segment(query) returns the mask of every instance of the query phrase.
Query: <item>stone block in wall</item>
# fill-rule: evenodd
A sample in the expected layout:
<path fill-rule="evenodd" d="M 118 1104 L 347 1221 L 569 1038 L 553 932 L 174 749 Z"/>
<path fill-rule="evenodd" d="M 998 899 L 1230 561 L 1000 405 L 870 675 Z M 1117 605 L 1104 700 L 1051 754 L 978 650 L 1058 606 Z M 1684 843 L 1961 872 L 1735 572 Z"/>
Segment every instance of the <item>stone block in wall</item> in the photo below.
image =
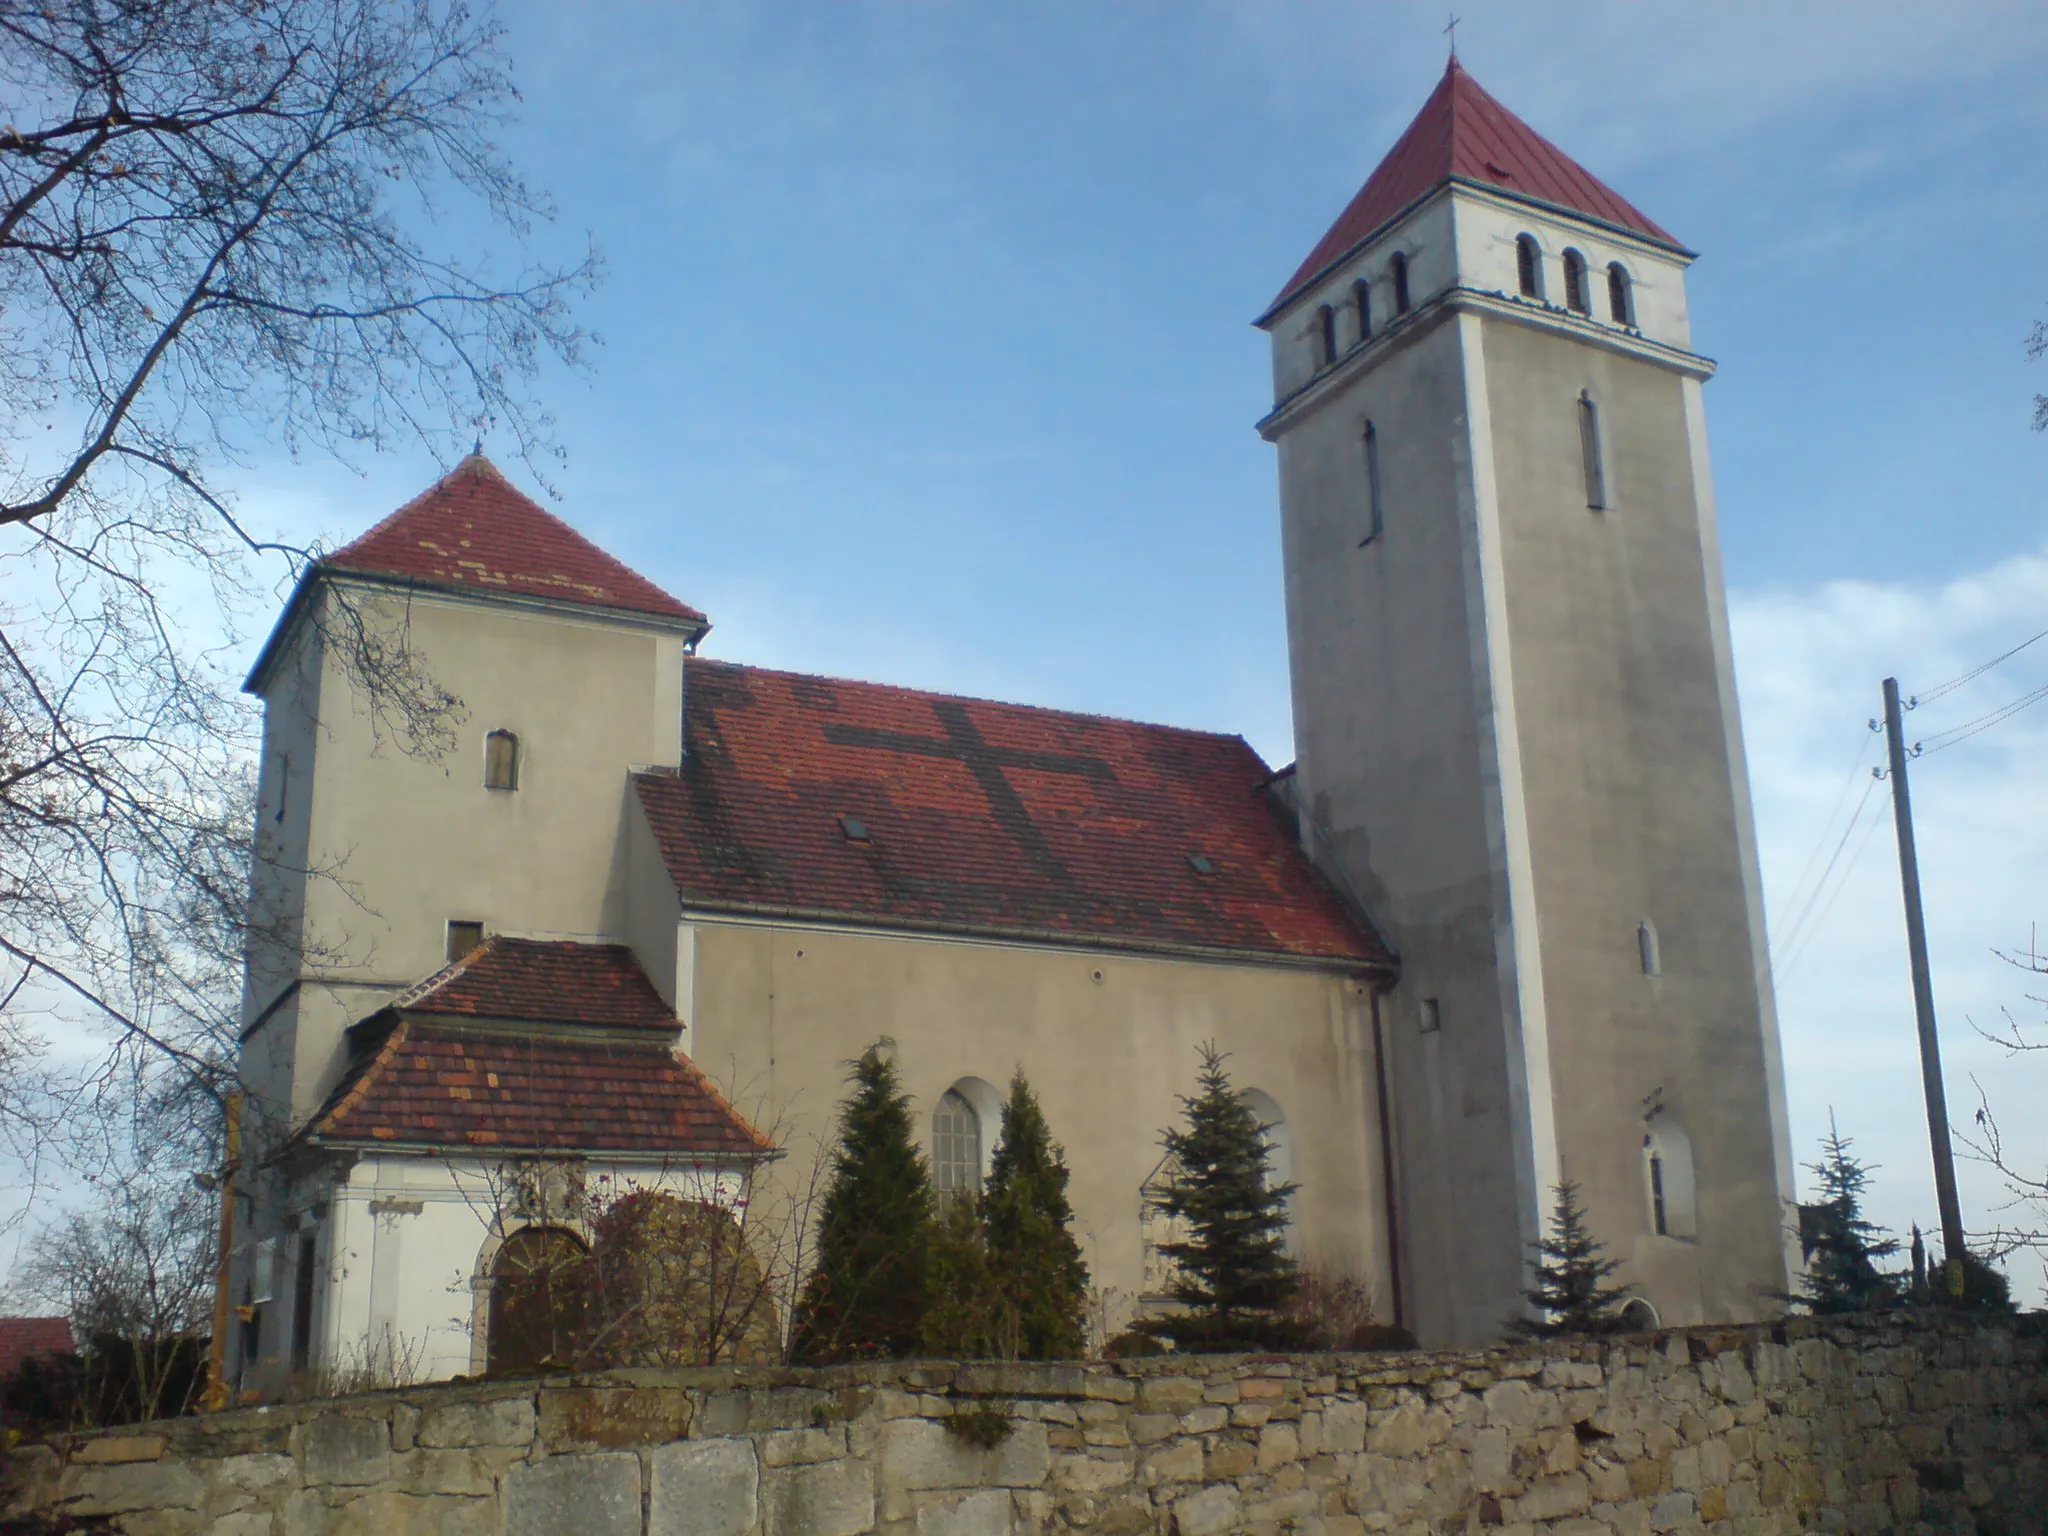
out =
<path fill-rule="evenodd" d="M 1269 1473 L 1300 1459 L 1301 1449 L 1298 1433 L 1293 1425 L 1288 1423 L 1269 1423 L 1260 1432 L 1257 1450 L 1257 1467 L 1260 1472 Z"/>
<path fill-rule="evenodd" d="M 1531 1429 L 1537 1421 L 1538 1407 L 1535 1391 L 1527 1380 L 1516 1379 L 1499 1382 L 1483 1393 L 1487 1424 L 1514 1431 Z"/>
<path fill-rule="evenodd" d="M 993 1362 L 961 1365 L 952 1382 L 955 1394 L 1017 1398 L 1055 1398 L 1131 1402 L 1136 1395 L 1136 1385 L 1122 1376 L 1077 1365 L 1024 1362 Z"/>
<path fill-rule="evenodd" d="M 647 1536 L 746 1536 L 759 1520 L 757 1455 L 753 1443 L 744 1438 L 719 1438 L 661 1445 L 645 1453 L 650 1475 Z"/>
<path fill-rule="evenodd" d="M 1163 1375 L 1146 1378 L 1135 1385 L 1135 1404 L 1143 1412 L 1183 1413 L 1201 1403 L 1204 1396 L 1203 1382 L 1185 1376 Z"/>
<path fill-rule="evenodd" d="M 1161 1483 L 1192 1482 L 1201 1480 L 1204 1472 L 1203 1448 L 1198 1441 L 1190 1439 L 1157 1450 L 1145 1457 L 1140 1466 L 1139 1477 L 1144 1486 L 1153 1486 Z"/>
<path fill-rule="evenodd" d="M 565 1387 L 540 1389 L 537 1428 L 541 1444 L 550 1451 L 577 1449 L 613 1449 L 658 1444 L 686 1436 L 692 1428 L 694 1408 L 688 1394 L 677 1388 Z M 745 1428 L 745 1409 L 738 1411 L 739 1429 Z M 727 1394 L 729 1400 L 743 1395 Z"/>
<path fill-rule="evenodd" d="M 1499 1493 L 1507 1490 L 1510 1486 L 1512 1471 L 1511 1449 L 1507 1431 L 1496 1426 L 1473 1431 L 1469 1445 L 1469 1474 L 1474 1488 L 1485 1493 Z"/>
<path fill-rule="evenodd" d="M 504 1481 L 504 1536 L 641 1536 L 640 1458 L 624 1451 L 558 1455 L 512 1467 Z"/>
<path fill-rule="evenodd" d="M 362 1486 L 384 1482 L 391 1474 L 391 1452 L 387 1422 L 381 1414 L 375 1417 L 325 1412 L 295 1427 L 291 1437 L 292 1452 L 304 1481 L 310 1485 Z"/>
<path fill-rule="evenodd" d="M 332 1491 L 310 1488 L 293 1493 L 284 1503 L 277 1522 L 278 1536 L 497 1536 L 499 1527 L 495 1500 L 444 1496 L 422 1497 L 386 1488 L 369 1489 L 338 1501 L 327 1495 Z"/>
<path fill-rule="evenodd" d="M 1582 1473 L 1574 1473 L 1542 1477 L 1519 1497 L 1509 1502 L 1506 1507 L 1509 1520 L 1532 1522 L 1560 1519 L 1585 1513 L 1591 1506 L 1590 1486 Z"/>
<path fill-rule="evenodd" d="M 1425 1467 L 1415 1459 L 1398 1459 L 1369 1452 L 1355 1457 L 1346 1493 L 1347 1504 L 1353 1512 L 1363 1515 L 1385 1515 L 1398 1519 L 1423 1504 L 1428 1494 Z"/>
<path fill-rule="evenodd" d="M 205 1479 L 182 1461 L 71 1465 L 63 1470 L 59 1492 L 68 1513 L 80 1516 L 115 1514 L 168 1509 L 199 1510 L 205 1495 Z"/>
<path fill-rule="evenodd" d="M 535 1413 L 530 1397 L 523 1395 L 482 1401 L 458 1401 L 431 1406 L 422 1413 L 414 1434 L 418 1445 L 429 1448 L 481 1446 L 526 1446 L 534 1439 Z"/>
<path fill-rule="evenodd" d="M 761 1481 L 767 1536 L 853 1536 L 872 1529 L 875 1523 L 875 1499 L 867 1465 L 852 1461 L 839 1461 L 763 1471 Z"/>
<path fill-rule="evenodd" d="M 1010 1536 L 1013 1526 L 1012 1498 L 1007 1491 L 984 1490 L 962 1496 L 949 1494 L 934 1496 L 920 1502 L 915 1519 L 916 1536 Z"/>
<path fill-rule="evenodd" d="M 77 1443 L 71 1454 L 72 1464 L 111 1464 L 159 1460 L 163 1455 L 167 1440 L 160 1434 L 100 1435 Z"/>
<path fill-rule="evenodd" d="M 1180 1427 L 1178 1416 L 1168 1413 L 1141 1413 L 1132 1415 L 1125 1428 L 1131 1441 L 1139 1445 L 1148 1445 L 1167 1438 L 1176 1433 Z"/>
<path fill-rule="evenodd" d="M 1363 1450 L 1368 1422 L 1369 1411 L 1364 1401 L 1340 1400 L 1326 1404 L 1322 1417 L 1322 1449 L 1329 1454 L 1352 1454 Z"/>
<path fill-rule="evenodd" d="M 848 1454 L 847 1434 L 843 1426 L 772 1431 L 761 1436 L 758 1443 L 760 1459 L 765 1466 L 774 1467 L 806 1464 L 838 1459 Z"/>
<path fill-rule="evenodd" d="M 1173 1511 L 1175 1529 L 1183 1536 L 1219 1536 L 1236 1528 L 1240 1511 L 1240 1499 L 1235 1489 L 1222 1485 L 1209 1487 L 1175 1501 Z"/>
<path fill-rule="evenodd" d="M 878 1436 L 879 1459 L 878 1472 L 884 1491 L 984 1486 L 997 1487 L 1035 1487 L 1045 1482 L 1051 1461 L 1046 1425 L 1035 1421 L 1013 1421 L 1010 1432 L 995 1448 L 983 1449 L 957 1435 L 943 1423 L 932 1419 L 897 1419 L 884 1423 Z"/>
<path fill-rule="evenodd" d="M 229 1456 L 198 1464 L 206 1480 L 205 1507 L 211 1510 L 226 1510 L 269 1495 L 296 1482 L 298 1469 L 290 1456 L 272 1453 L 255 1453 Z"/>
<path fill-rule="evenodd" d="M 1104 1492 L 1130 1484 L 1134 1475 L 1134 1463 L 1126 1457 L 1095 1455 L 1060 1455 L 1052 1458 L 1051 1473 L 1053 1486 L 1063 1491 L 1092 1494 Z"/>

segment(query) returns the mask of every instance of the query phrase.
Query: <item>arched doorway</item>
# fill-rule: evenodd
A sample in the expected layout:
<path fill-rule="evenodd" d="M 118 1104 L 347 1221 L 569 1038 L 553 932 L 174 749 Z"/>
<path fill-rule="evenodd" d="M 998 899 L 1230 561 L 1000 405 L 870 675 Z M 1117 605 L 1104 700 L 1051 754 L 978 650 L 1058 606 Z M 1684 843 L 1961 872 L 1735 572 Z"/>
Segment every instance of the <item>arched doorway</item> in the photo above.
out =
<path fill-rule="evenodd" d="M 584 1328 L 589 1292 L 588 1251 L 581 1239 L 564 1228 L 533 1226 L 519 1229 L 506 1238 L 493 1261 L 487 1332 L 487 1371 L 493 1375 L 515 1375 L 570 1367 Z"/>

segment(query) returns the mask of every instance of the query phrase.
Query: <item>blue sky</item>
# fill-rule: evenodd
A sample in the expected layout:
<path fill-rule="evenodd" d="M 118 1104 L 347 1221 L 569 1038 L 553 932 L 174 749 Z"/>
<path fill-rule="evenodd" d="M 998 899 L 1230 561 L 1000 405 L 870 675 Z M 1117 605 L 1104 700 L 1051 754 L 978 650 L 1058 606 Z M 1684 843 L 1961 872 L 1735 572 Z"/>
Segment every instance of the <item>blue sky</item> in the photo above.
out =
<path fill-rule="evenodd" d="M 605 339 L 587 376 L 546 382 L 569 462 L 554 477 L 565 516 L 715 620 L 714 655 L 1243 732 L 1275 762 L 1290 755 L 1272 454 L 1251 429 L 1269 401 L 1264 338 L 1248 325 L 1424 100 L 1444 62 L 1441 6 L 1213 0 L 753 4 L 511 5 L 503 12 L 527 105 L 508 147 L 562 205 L 562 235 L 593 234 L 610 271 L 586 318 Z M 2047 441 L 2027 428 L 2048 368 L 2024 359 L 2027 326 L 2046 314 L 2048 8 L 2022 3 L 1473 3 L 1459 5 L 1461 58 L 1494 94 L 1703 254 L 1690 279 L 1697 346 L 1721 361 L 1709 412 L 1773 927 L 1812 906 L 1781 988 L 1797 1150 L 1807 1157 L 1830 1108 L 1877 1163 L 1880 1216 L 1930 1221 L 1896 889 L 1875 794 L 1817 901 L 1804 903 L 1810 851 L 1829 848 L 1861 786 L 1839 795 L 1887 670 L 1922 688 L 2048 626 Z M 1921 765 L 1922 843 L 1955 1097 L 1974 1109 L 1973 1071 L 2016 1129 L 2048 1095 L 2048 1057 L 2009 1066 L 1968 1024 L 2044 1012 L 1989 948 L 2019 944 L 2047 913 L 2044 726 L 2026 716 Z M 418 453 L 341 471 L 256 464 L 243 498 L 257 520 L 341 540 L 420 489 L 436 468 Z M 1928 711 L 1928 731 L 1988 709 L 2048 672 L 2028 656 Z M 1966 1168 L 1971 1225 L 1992 1225 L 1995 1185 Z"/>

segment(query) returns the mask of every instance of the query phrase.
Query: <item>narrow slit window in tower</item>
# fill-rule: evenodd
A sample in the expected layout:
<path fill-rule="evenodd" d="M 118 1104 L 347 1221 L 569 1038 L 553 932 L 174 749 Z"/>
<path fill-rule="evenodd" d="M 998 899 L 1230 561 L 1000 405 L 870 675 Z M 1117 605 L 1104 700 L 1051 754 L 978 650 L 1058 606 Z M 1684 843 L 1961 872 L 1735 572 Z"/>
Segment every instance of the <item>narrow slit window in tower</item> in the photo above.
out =
<path fill-rule="evenodd" d="M 1610 264 L 1607 270 L 1608 295 L 1611 319 L 1617 324 L 1632 327 L 1635 323 L 1632 300 L 1632 291 L 1630 279 L 1626 270 L 1619 261 Z"/>
<path fill-rule="evenodd" d="M 1394 290 L 1394 310 L 1397 315 L 1406 314 L 1410 308 L 1409 263 L 1405 254 L 1397 253 L 1390 259 L 1389 270 Z"/>
<path fill-rule="evenodd" d="M 1589 509 L 1600 510 L 1607 508 L 1608 502 L 1598 408 L 1590 392 L 1582 391 L 1579 397 L 1579 414 L 1587 505 Z"/>
<path fill-rule="evenodd" d="M 1318 328 L 1319 366 L 1327 368 L 1337 360 L 1337 350 L 1335 313 L 1333 308 L 1327 304 L 1320 307 L 1317 319 Z"/>
<path fill-rule="evenodd" d="M 1590 314 L 1591 306 L 1587 291 L 1587 267 L 1585 257 L 1577 250 L 1568 248 L 1564 251 L 1562 259 L 1565 287 L 1565 298 L 1568 307 L 1576 312 Z"/>
<path fill-rule="evenodd" d="M 1420 1005 L 1420 1028 L 1422 1033 L 1432 1033 L 1441 1029 L 1441 1015 L 1439 999 L 1433 998 L 1423 998 Z"/>
<path fill-rule="evenodd" d="M 1516 241 L 1519 289 L 1522 296 L 1534 299 L 1542 299 L 1541 258 L 1539 247 L 1533 236 L 1524 233 Z"/>
<path fill-rule="evenodd" d="M 1646 919 L 1639 923 L 1637 933 L 1640 965 L 1643 975 L 1654 977 L 1661 974 L 1661 960 L 1658 934 L 1653 924 Z"/>
<path fill-rule="evenodd" d="M 1360 542 L 1360 548 L 1378 538 L 1384 529 L 1384 511 L 1379 448 L 1376 427 L 1369 419 L 1364 425 L 1363 448 L 1368 497 L 1368 524 L 1366 534 Z"/>
<path fill-rule="evenodd" d="M 1371 297 L 1369 281 L 1359 278 L 1352 284 L 1357 321 L 1357 338 L 1360 345 L 1372 337 Z"/>
<path fill-rule="evenodd" d="M 1664 1173 L 1664 1161 L 1660 1152 L 1652 1151 L 1648 1160 L 1654 1232 L 1659 1236 L 1669 1235 L 1669 1223 L 1666 1200 Z"/>

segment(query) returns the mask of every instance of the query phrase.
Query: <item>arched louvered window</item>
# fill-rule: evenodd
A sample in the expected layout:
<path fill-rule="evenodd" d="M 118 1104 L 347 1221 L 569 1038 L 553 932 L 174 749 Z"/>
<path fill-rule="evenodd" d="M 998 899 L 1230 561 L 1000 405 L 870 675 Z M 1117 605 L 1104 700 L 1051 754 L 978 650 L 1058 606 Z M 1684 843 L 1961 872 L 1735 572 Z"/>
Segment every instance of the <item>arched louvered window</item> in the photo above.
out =
<path fill-rule="evenodd" d="M 486 788 L 497 790 L 515 790 L 518 786 L 519 739 L 509 730 L 497 729 L 489 732 L 485 739 L 486 756 L 484 782 Z"/>
<path fill-rule="evenodd" d="M 1400 316 L 1408 313 L 1411 308 L 1409 274 L 1409 261 L 1405 253 L 1395 253 L 1389 262 L 1389 272 L 1394 291 L 1393 301 L 1395 313 Z"/>
<path fill-rule="evenodd" d="M 1542 279 L 1541 252 L 1534 237 L 1524 233 L 1516 240 L 1517 271 L 1520 294 L 1524 297 L 1541 300 L 1542 296 Z"/>
<path fill-rule="evenodd" d="M 1562 261 L 1564 276 L 1566 305 L 1572 310 L 1581 313 L 1590 314 L 1591 307 L 1587 289 L 1587 265 L 1584 257 L 1578 250 L 1568 248 L 1563 252 Z"/>
<path fill-rule="evenodd" d="M 1353 304 L 1356 314 L 1358 343 L 1362 344 L 1372 337 L 1371 293 L 1369 281 L 1361 278 L 1352 284 Z"/>
<path fill-rule="evenodd" d="M 1658 1236 L 1697 1238 L 1698 1230 L 1695 1172 L 1689 1138 L 1681 1126 L 1667 1114 L 1660 1112 L 1648 1125 L 1643 1141 L 1643 1164 L 1650 1230 Z"/>
<path fill-rule="evenodd" d="M 1661 974 L 1661 957 L 1659 937 L 1655 925 L 1646 919 L 1639 923 L 1637 933 L 1640 965 L 1643 975 L 1655 977 Z"/>
<path fill-rule="evenodd" d="M 1320 307 L 1317 313 L 1318 360 L 1320 367 L 1329 367 L 1336 361 L 1338 353 L 1335 312 L 1332 306 L 1326 304 Z"/>
<path fill-rule="evenodd" d="M 1632 327 L 1635 323 L 1632 299 L 1632 286 L 1627 270 L 1618 262 L 1610 264 L 1607 269 L 1608 298 L 1611 318 L 1615 324 Z"/>

